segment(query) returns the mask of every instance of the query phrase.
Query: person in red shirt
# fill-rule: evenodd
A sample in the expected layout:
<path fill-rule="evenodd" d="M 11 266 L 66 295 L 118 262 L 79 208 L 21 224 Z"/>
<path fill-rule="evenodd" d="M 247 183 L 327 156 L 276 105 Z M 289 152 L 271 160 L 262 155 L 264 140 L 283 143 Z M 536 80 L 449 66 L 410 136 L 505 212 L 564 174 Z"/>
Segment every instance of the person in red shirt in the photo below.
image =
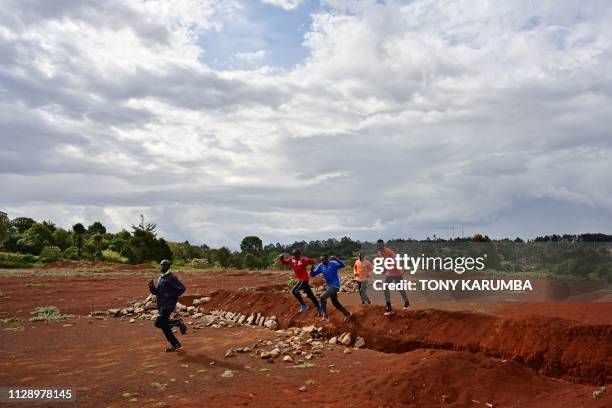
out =
<path fill-rule="evenodd" d="M 393 267 L 384 271 L 384 283 L 397 283 L 401 282 L 403 275 L 403 271 L 396 266 Z M 387 247 L 382 239 L 377 240 L 378 256 L 384 258 L 396 258 L 396 253 L 391 248 Z M 385 316 L 392 316 L 394 313 L 392 309 L 390 292 L 387 286 L 385 284 L 384 294 L 386 309 Z M 405 290 L 398 290 L 404 302 L 404 310 L 409 309 L 409 301 Z"/>
<path fill-rule="evenodd" d="M 317 264 L 315 260 L 311 258 L 301 256 L 301 251 L 298 249 L 294 249 L 290 258 L 285 259 L 284 255 L 279 255 L 279 261 L 284 265 L 291 265 L 293 269 L 295 276 L 298 281 L 290 291 L 300 304 L 299 312 L 304 313 L 310 308 L 304 301 L 301 295 L 300 291 L 303 291 L 312 302 L 317 310 L 317 315 L 321 314 L 320 305 L 309 284 L 310 277 L 307 268 L 308 266 Z"/>

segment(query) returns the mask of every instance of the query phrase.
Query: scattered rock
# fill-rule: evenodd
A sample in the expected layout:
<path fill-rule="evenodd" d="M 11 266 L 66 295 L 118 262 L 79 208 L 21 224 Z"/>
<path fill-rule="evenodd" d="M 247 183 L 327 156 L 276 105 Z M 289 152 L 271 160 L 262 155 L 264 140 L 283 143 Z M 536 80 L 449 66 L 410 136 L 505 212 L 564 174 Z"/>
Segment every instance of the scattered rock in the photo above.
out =
<path fill-rule="evenodd" d="M 283 361 L 286 362 L 292 362 L 294 361 L 292 357 L 290 355 L 286 355 L 283 357 Z"/>
<path fill-rule="evenodd" d="M 350 345 L 352 340 L 352 337 L 350 332 L 347 332 L 342 338 L 341 343 L 346 346 Z"/>
<path fill-rule="evenodd" d="M 362 337 L 358 336 L 355 342 L 354 347 L 357 348 L 361 348 L 365 346 L 365 341 Z"/>

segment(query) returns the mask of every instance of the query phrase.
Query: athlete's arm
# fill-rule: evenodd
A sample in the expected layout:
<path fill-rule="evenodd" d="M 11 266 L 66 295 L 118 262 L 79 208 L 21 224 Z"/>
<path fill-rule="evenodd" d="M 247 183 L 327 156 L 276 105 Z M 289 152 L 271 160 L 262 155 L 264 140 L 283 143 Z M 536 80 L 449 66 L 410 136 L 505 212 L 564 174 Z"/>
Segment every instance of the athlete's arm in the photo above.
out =
<path fill-rule="evenodd" d="M 315 269 L 310 272 L 310 275 L 313 277 L 318 275 L 322 273 L 322 264 L 318 264 L 315 268 Z"/>
<path fill-rule="evenodd" d="M 291 264 L 291 263 L 290 259 L 285 259 L 284 255 L 281 254 L 278 259 L 283 265 L 287 265 Z"/>

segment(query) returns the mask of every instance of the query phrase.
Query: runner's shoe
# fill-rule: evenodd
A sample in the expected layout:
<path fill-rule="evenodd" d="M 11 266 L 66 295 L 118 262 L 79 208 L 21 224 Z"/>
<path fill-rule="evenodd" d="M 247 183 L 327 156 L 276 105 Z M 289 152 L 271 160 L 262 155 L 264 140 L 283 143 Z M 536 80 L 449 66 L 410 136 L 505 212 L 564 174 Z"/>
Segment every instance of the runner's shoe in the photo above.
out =
<path fill-rule="evenodd" d="M 179 344 L 169 346 L 169 347 L 165 349 L 165 352 L 175 352 L 182 348 L 182 346 L 179 342 Z"/>
<path fill-rule="evenodd" d="M 320 305 L 317 309 L 317 314 L 316 312 L 317 317 L 321 317 L 322 315 L 322 311 Z"/>
<path fill-rule="evenodd" d="M 352 313 L 350 311 L 349 314 L 345 316 L 344 321 L 344 322 L 348 322 L 351 318 L 352 317 Z"/>
<path fill-rule="evenodd" d="M 326 323 L 330 321 L 328 317 L 323 316 L 320 320 L 321 322 Z"/>
<path fill-rule="evenodd" d="M 404 310 L 408 310 L 410 306 L 409 302 L 405 302 L 403 309 Z"/>
<path fill-rule="evenodd" d="M 309 308 L 310 307 L 306 304 L 303 304 L 300 306 L 299 313 L 303 313 L 302 314 L 306 312 Z"/>

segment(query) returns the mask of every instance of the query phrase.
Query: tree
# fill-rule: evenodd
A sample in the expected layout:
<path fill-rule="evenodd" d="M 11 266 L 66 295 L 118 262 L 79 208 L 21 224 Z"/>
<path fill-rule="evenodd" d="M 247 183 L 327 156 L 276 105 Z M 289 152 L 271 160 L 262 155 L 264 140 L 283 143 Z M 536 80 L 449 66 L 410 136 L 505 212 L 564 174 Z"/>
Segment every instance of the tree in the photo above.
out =
<path fill-rule="evenodd" d="M 2 212 L 0 212 L 0 245 L 1 247 L 8 238 L 10 237 L 11 227 L 10 221 L 6 213 Z"/>
<path fill-rule="evenodd" d="M 250 253 L 249 253 L 244 256 L 243 261 L 244 266 L 248 269 L 255 269 L 260 267 L 261 261 L 259 258 L 254 255 Z"/>
<path fill-rule="evenodd" d="M 86 230 L 83 224 L 82 223 L 78 223 L 73 225 L 72 229 L 74 233 L 75 237 L 75 245 L 78 250 L 77 255 L 80 259 L 83 245 L 83 234 L 85 234 Z"/>
<path fill-rule="evenodd" d="M 25 233 L 29 228 L 30 229 L 35 222 L 33 219 L 25 217 L 20 217 L 13 219 L 11 222 L 11 226 L 15 228 L 19 234 Z"/>
<path fill-rule="evenodd" d="M 19 250 L 36 255 L 40 254 L 45 246 L 49 246 L 54 244 L 54 242 L 52 234 L 46 226 L 40 223 L 34 223 L 29 229 L 22 234 L 22 238 L 17 241 L 17 246 Z"/>
<path fill-rule="evenodd" d="M 216 258 L 219 263 L 221 267 L 228 267 L 231 254 L 230 250 L 226 247 L 220 247 L 216 252 Z"/>
<path fill-rule="evenodd" d="M 259 237 L 255 236 L 247 236 L 242 239 L 240 246 L 243 255 L 249 254 L 253 254 L 255 256 L 260 256 L 263 251 L 263 245 L 262 241 Z"/>
<path fill-rule="evenodd" d="M 57 228 L 53 233 L 53 239 L 55 243 L 55 245 L 61 249 L 63 251 L 65 250 L 72 245 L 70 238 L 70 233 L 67 231 L 61 228 Z"/>
<path fill-rule="evenodd" d="M 107 231 L 105 227 L 101 222 L 97 221 L 96 221 L 90 225 L 87 229 L 87 232 L 91 234 L 98 234 L 105 235 Z"/>

